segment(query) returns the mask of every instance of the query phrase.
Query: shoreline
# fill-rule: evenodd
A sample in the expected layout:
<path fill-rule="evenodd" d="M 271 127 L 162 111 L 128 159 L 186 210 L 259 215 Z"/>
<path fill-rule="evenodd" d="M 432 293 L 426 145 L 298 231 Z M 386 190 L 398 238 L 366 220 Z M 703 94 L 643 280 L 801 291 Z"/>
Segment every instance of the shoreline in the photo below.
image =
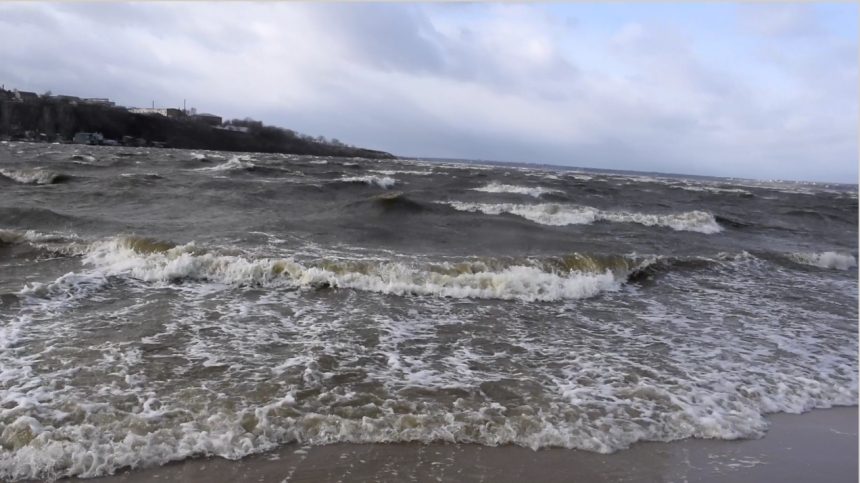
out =
<path fill-rule="evenodd" d="M 417 482 L 507 482 L 536 481 L 542 483 L 581 481 L 586 482 L 706 482 L 749 483 L 762 481 L 836 483 L 858 481 L 858 406 L 818 409 L 799 415 L 781 413 L 768 415 L 771 425 L 764 438 L 752 440 L 687 439 L 668 443 L 642 442 L 609 455 L 558 448 L 534 450 L 517 446 L 490 447 L 465 444 L 356 444 L 340 443 L 322 446 L 286 445 L 275 450 L 234 461 L 216 457 L 189 459 L 142 470 L 124 470 L 110 476 L 87 479 L 72 478 L 59 481 L 108 483 L 115 482 L 140 483 L 150 481 L 185 483 L 228 481 L 238 483 L 412 481 Z"/>

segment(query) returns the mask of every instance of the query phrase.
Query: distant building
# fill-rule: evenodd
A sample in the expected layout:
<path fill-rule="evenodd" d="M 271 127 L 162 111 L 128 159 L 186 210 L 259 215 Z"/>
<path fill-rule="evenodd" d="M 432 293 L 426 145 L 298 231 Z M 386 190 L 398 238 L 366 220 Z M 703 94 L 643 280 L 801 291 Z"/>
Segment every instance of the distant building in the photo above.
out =
<path fill-rule="evenodd" d="M 171 118 L 176 118 L 181 117 L 185 114 L 180 109 L 170 108 L 130 108 L 129 111 L 136 114 L 156 115 L 160 115 Z"/>
<path fill-rule="evenodd" d="M 93 104 L 106 106 L 111 107 L 115 106 L 115 103 L 105 98 L 86 98 L 82 101 L 88 104 Z"/>
<path fill-rule="evenodd" d="M 222 117 L 213 114 L 205 113 L 200 113 L 192 116 L 193 119 L 215 126 L 220 126 L 222 123 Z"/>
<path fill-rule="evenodd" d="M 34 101 L 39 99 L 39 95 L 33 92 L 19 91 L 15 88 L 13 91 L 13 100 L 20 102 L 29 102 Z"/>

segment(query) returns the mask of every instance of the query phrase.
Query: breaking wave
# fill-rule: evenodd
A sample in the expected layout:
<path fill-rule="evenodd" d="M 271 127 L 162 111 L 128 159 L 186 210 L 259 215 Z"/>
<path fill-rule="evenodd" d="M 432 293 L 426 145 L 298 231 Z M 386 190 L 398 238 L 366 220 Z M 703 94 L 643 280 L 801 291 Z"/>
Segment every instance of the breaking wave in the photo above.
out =
<path fill-rule="evenodd" d="M 793 253 L 788 256 L 793 261 L 801 264 L 823 268 L 845 270 L 857 266 L 857 262 L 854 256 L 830 251 L 821 253 Z"/>
<path fill-rule="evenodd" d="M 10 230 L 0 230 L 0 243 L 15 244 L 30 242 L 66 242 L 69 236 L 51 233 L 42 233 L 31 230 L 24 231 Z"/>
<path fill-rule="evenodd" d="M 64 182 L 70 180 L 71 176 L 65 174 L 43 169 L 30 169 L 14 170 L 0 169 L 0 174 L 10 179 L 20 183 L 27 184 L 46 185 Z"/>
<path fill-rule="evenodd" d="M 225 255 L 209 252 L 193 244 L 179 245 L 138 237 L 121 237 L 95 243 L 85 257 L 86 262 L 111 275 L 124 275 L 147 282 L 167 282 L 186 279 L 241 285 L 278 286 L 294 288 L 345 288 L 386 294 L 535 301 L 550 301 L 591 297 L 603 291 L 617 288 L 628 273 L 614 273 L 607 267 L 591 264 L 597 271 L 586 270 L 587 264 L 576 270 L 548 272 L 536 264 L 503 264 L 494 266 L 485 262 L 455 264 L 421 265 L 396 262 L 325 260 L 304 264 L 288 259 L 254 259 L 239 255 Z"/>
<path fill-rule="evenodd" d="M 370 185 L 374 185 L 386 189 L 390 189 L 396 184 L 397 180 L 389 177 L 380 177 L 369 175 L 364 176 L 346 177 L 340 179 L 339 181 L 351 183 L 362 183 Z"/>
<path fill-rule="evenodd" d="M 96 158 L 90 155 L 75 154 L 71 156 L 70 160 L 77 164 L 93 164 L 97 162 Z"/>
<path fill-rule="evenodd" d="M 487 192 L 492 193 L 511 193 L 522 194 L 532 196 L 537 198 L 545 194 L 563 194 L 563 191 L 555 189 L 540 187 L 528 187 L 493 183 L 484 187 L 478 188 L 474 188 L 473 191 Z"/>
<path fill-rule="evenodd" d="M 399 174 L 414 175 L 431 175 L 435 174 L 432 170 L 428 171 L 406 170 L 368 170 L 371 172 L 387 176 L 391 176 Z"/>
<path fill-rule="evenodd" d="M 224 163 L 211 167 L 199 168 L 195 171 L 211 171 L 215 172 L 222 171 L 251 171 L 255 170 L 256 166 L 248 156 L 236 156 Z"/>
<path fill-rule="evenodd" d="M 658 215 L 635 213 L 603 211 L 592 207 L 554 204 L 538 204 L 534 205 L 518 204 L 492 204 L 457 202 L 440 202 L 451 206 L 460 211 L 480 212 L 493 215 L 508 213 L 514 214 L 543 225 L 561 226 L 575 224 L 589 224 L 599 221 L 637 223 L 648 226 L 658 226 L 671 228 L 678 231 L 692 231 L 710 234 L 717 233 L 722 230 L 712 214 L 700 211 L 694 211 L 680 214 Z"/>

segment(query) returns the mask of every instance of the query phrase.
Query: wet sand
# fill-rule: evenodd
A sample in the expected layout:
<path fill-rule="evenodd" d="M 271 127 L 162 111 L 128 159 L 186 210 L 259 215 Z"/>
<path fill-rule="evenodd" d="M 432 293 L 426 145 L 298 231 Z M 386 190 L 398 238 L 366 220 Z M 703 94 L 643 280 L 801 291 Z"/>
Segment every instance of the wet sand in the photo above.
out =
<path fill-rule="evenodd" d="M 566 482 L 723 482 L 838 483 L 858 481 L 858 407 L 814 411 L 801 415 L 776 414 L 770 417 L 772 425 L 764 439 L 735 441 L 694 439 L 667 443 L 641 443 L 611 455 L 561 449 L 533 450 L 516 446 L 490 447 L 471 445 L 374 444 L 362 445 L 339 444 L 313 447 L 287 446 L 273 452 L 233 461 L 217 458 L 203 458 L 173 463 L 162 467 L 122 472 L 110 477 L 76 481 L 112 483 L 173 482 L 177 483 L 230 482 L 243 483 L 332 482 L 538 482 L 543 483 Z"/>

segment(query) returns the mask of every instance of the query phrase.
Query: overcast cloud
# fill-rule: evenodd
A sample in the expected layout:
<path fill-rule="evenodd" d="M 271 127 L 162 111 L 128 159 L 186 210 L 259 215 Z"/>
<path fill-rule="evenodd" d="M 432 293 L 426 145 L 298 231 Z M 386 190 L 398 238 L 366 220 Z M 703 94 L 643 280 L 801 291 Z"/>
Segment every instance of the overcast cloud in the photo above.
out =
<path fill-rule="evenodd" d="M 201 112 L 212 112 L 228 118 L 249 118 L 404 156 L 470 158 L 710 175 L 846 182 L 858 182 L 858 8 L 856 4 L 765 3 L 731 4 L 606 4 L 206 3 L 158 3 L 0 3 L 0 83 L 22 90 L 110 98 L 125 106 L 181 106 L 184 98 Z"/>

